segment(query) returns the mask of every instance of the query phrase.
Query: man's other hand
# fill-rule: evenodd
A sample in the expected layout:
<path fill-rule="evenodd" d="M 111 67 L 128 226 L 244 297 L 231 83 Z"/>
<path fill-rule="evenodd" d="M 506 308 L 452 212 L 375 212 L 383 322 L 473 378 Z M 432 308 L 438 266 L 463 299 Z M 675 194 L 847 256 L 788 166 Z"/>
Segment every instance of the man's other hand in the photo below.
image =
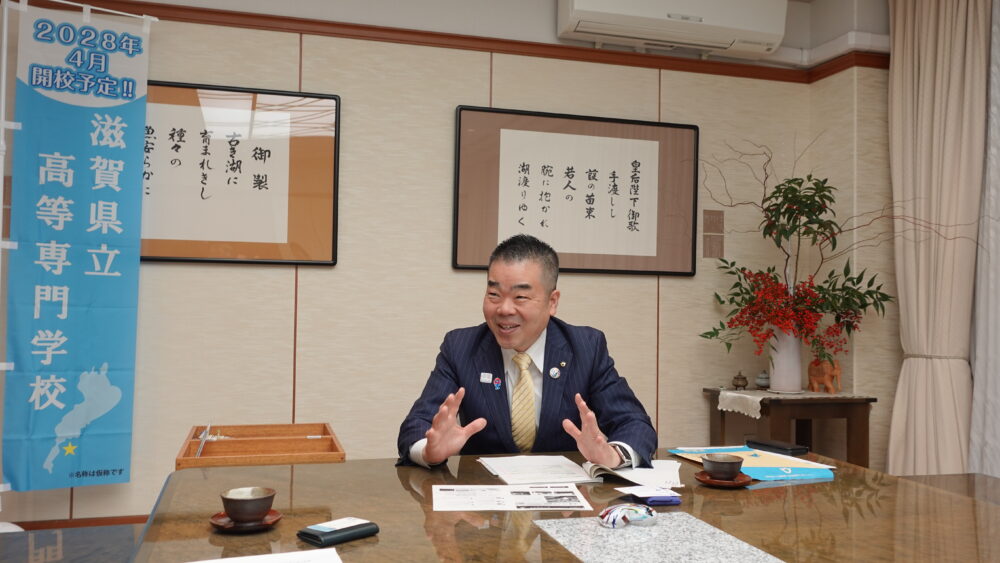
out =
<path fill-rule="evenodd" d="M 563 419 L 563 428 L 576 441 L 578 450 L 590 462 L 613 468 L 623 463 L 621 457 L 617 452 L 608 442 L 606 437 L 599 428 L 595 414 L 587 405 L 578 392 L 574 398 L 580 414 L 581 427 L 577 428 L 575 424 L 568 419 Z"/>

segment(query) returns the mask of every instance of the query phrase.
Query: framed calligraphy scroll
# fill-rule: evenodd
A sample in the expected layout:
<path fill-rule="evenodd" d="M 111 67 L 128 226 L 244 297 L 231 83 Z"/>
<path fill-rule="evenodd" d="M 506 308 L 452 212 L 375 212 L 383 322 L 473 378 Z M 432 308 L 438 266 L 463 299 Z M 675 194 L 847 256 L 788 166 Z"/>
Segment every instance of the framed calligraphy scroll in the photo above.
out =
<path fill-rule="evenodd" d="M 457 107 L 453 267 L 484 269 L 495 244 L 517 233 L 527 233 L 546 241 L 558 251 L 562 271 L 682 275 L 695 275 L 695 263 L 698 131 L 697 126 L 464 106 Z"/>
<path fill-rule="evenodd" d="M 146 260 L 195 260 L 237 262 L 270 262 L 332 265 L 336 263 L 337 190 L 340 104 L 339 96 L 160 82 L 149 82 L 143 170 L 142 258 Z"/>

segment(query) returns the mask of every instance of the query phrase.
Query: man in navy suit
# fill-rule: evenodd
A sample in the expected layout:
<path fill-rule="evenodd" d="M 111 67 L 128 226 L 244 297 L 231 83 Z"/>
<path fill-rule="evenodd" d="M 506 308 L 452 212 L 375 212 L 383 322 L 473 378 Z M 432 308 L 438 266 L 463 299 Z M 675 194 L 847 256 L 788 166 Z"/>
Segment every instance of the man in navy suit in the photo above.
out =
<path fill-rule="evenodd" d="M 437 465 L 458 454 L 580 451 L 587 460 L 614 468 L 648 466 L 657 445 L 652 422 L 624 379 L 619 376 L 608 353 L 605 335 L 596 329 L 570 325 L 554 317 L 561 293 L 556 289 L 559 257 L 549 245 L 530 235 L 516 235 L 499 244 L 490 257 L 483 311 L 486 322 L 478 326 L 450 331 L 445 337 L 434 367 L 422 393 L 401 425 L 398 440 L 399 464 Z M 530 355 L 530 384 L 519 396 L 534 395 L 534 408 L 533 441 L 524 442 L 525 417 L 517 416 L 514 430 L 523 446 L 519 447 L 512 432 L 511 405 L 522 372 L 514 357 L 519 353 Z"/>

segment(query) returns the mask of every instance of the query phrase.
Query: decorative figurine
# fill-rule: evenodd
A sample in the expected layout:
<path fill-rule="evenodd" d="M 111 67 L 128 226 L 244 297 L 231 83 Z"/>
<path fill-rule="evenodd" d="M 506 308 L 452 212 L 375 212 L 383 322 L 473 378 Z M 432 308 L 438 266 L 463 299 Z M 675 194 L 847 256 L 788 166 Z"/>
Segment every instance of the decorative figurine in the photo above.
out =
<path fill-rule="evenodd" d="M 765 390 L 769 388 L 770 383 L 769 374 L 767 370 L 763 370 L 756 376 L 755 383 L 758 389 Z"/>
<path fill-rule="evenodd" d="M 747 388 L 748 382 L 747 378 L 743 375 L 741 369 L 736 376 L 735 375 L 732 381 L 732 384 L 735 390 L 743 390 Z"/>
<path fill-rule="evenodd" d="M 822 361 L 817 364 L 811 361 L 808 367 L 809 385 L 808 387 L 810 391 L 817 392 L 824 391 L 832 394 L 841 390 L 841 366 L 838 360 L 834 360 L 833 364 L 827 361 Z M 834 381 L 836 382 L 836 390 L 835 392 Z"/>

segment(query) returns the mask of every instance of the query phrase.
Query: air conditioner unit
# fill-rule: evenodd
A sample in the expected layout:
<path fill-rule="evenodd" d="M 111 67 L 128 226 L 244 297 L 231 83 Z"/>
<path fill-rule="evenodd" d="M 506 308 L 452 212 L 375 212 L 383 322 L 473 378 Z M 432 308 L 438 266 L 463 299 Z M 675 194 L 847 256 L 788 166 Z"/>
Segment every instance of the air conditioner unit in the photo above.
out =
<path fill-rule="evenodd" d="M 773 53 L 779 46 L 784 34 L 787 0 L 558 0 L 557 34 L 560 38 L 592 41 L 599 43 L 633 46 L 639 49 L 671 49 L 679 47 L 695 49 L 728 57 L 758 59 Z"/>

